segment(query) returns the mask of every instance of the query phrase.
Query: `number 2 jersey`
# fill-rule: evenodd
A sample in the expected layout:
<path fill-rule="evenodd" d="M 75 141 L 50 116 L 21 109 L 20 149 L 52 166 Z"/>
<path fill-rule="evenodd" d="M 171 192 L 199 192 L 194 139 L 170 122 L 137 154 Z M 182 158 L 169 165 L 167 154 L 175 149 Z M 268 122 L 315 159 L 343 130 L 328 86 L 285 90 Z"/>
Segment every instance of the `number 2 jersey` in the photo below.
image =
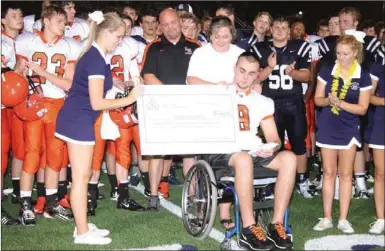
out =
<path fill-rule="evenodd" d="M 29 33 L 31 32 L 24 32 L 16 38 L 16 42 L 15 46 L 16 50 L 16 58 L 22 58 L 29 62 L 39 64 L 42 69 L 61 78 L 64 76 L 66 66 L 71 63 L 75 63 L 81 51 L 81 46 L 77 41 L 71 38 L 63 37 L 58 37 L 54 44 L 49 44 L 44 38 L 42 32 Z M 41 84 L 45 97 L 52 98 L 64 98 L 66 95 L 65 91 L 51 83 L 46 79 L 42 77 L 33 79 L 36 84 Z M 36 75 L 37 74 L 29 70 L 28 76 Z"/>
<path fill-rule="evenodd" d="M 277 64 L 267 79 L 263 81 L 262 94 L 275 100 L 280 99 L 292 99 L 296 97 L 301 97 L 303 94 L 302 83 L 293 79 L 285 73 L 285 69 L 295 61 L 295 70 L 304 69 L 309 69 L 311 60 L 311 47 L 308 42 L 301 40 L 289 40 L 286 46 L 278 48 L 273 45 L 273 41 L 269 41 L 259 42 L 250 48 L 250 51 L 256 55 L 260 62 L 260 67 L 263 68 L 268 67 L 268 57 L 275 51 L 277 58 Z"/>
<path fill-rule="evenodd" d="M 260 124 L 264 119 L 272 118 L 274 115 L 274 104 L 273 100 L 258 93 L 254 91 L 247 93 L 237 92 L 237 98 L 239 121 L 240 130 L 238 140 L 238 148 L 242 150 L 251 150 L 262 143 L 262 141 L 257 135 Z"/>
<path fill-rule="evenodd" d="M 107 54 L 106 58 L 110 64 L 111 68 L 112 75 L 117 78 L 124 82 L 129 81 L 132 77 L 136 77 L 140 76 L 139 68 L 138 65 L 137 58 L 139 51 L 139 47 L 137 41 L 129 36 L 125 36 L 117 47 L 113 52 Z"/>

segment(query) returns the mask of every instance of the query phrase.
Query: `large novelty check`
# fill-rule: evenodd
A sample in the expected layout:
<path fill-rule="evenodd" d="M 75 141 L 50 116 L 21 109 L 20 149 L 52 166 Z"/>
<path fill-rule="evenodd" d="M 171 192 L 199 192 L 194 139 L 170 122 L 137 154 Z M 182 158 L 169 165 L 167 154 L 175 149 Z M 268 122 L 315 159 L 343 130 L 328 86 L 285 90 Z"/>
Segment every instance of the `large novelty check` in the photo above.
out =
<path fill-rule="evenodd" d="M 224 86 L 180 85 L 145 85 L 142 94 L 137 100 L 138 108 L 141 150 L 141 155 L 172 155 L 195 154 L 228 153 L 237 151 L 236 144 L 236 137 L 238 133 L 239 127 L 235 88 L 231 86 L 228 88 Z"/>

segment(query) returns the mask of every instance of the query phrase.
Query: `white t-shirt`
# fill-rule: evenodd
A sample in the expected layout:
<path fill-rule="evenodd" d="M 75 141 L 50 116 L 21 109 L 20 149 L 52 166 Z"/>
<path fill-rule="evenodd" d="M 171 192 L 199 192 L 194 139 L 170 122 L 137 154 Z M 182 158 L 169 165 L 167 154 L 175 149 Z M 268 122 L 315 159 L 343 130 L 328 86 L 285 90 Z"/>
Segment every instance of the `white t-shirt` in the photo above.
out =
<path fill-rule="evenodd" d="M 258 146 L 262 144 L 262 140 L 257 136 L 258 130 L 261 122 L 265 119 L 273 117 L 274 113 L 274 104 L 273 100 L 258 93 L 252 90 L 250 94 L 248 94 L 239 92 L 237 95 L 237 99 L 239 120 L 239 124 L 240 128 L 238 140 L 238 148 L 242 150 L 251 150 Z"/>
<path fill-rule="evenodd" d="M 244 52 L 244 50 L 235 45 L 231 44 L 229 50 L 226 52 L 220 53 L 214 50 L 210 42 L 195 50 L 190 60 L 188 69 L 187 76 L 193 77 L 197 77 L 205 81 L 216 83 L 221 81 L 225 81 L 232 84 L 234 77 L 234 67 L 237 61 L 240 54 Z"/>

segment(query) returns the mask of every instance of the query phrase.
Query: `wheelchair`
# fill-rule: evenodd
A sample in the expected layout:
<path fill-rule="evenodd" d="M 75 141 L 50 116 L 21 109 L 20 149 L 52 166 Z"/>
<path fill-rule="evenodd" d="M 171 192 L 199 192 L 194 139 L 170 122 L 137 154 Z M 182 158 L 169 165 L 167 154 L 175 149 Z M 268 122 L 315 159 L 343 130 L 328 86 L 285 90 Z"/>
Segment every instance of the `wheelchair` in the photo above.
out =
<path fill-rule="evenodd" d="M 230 202 L 232 198 L 234 205 L 235 222 L 235 227 L 225 231 L 225 237 L 220 246 L 220 250 L 231 250 L 231 239 L 235 234 L 238 247 L 242 227 L 238 199 L 234 185 L 234 168 L 213 168 L 204 160 L 198 160 L 192 167 L 186 175 L 182 195 L 182 220 L 187 233 L 198 239 L 203 240 L 209 235 L 214 223 L 216 216 L 217 204 L 223 202 Z M 254 197 L 253 208 L 256 224 L 261 227 L 267 232 L 269 223 L 271 222 L 273 216 L 274 196 L 274 188 L 277 178 L 277 172 L 266 168 L 254 167 Z M 292 229 L 288 223 L 289 211 L 287 207 L 284 218 L 284 226 L 286 233 L 293 242 Z"/>

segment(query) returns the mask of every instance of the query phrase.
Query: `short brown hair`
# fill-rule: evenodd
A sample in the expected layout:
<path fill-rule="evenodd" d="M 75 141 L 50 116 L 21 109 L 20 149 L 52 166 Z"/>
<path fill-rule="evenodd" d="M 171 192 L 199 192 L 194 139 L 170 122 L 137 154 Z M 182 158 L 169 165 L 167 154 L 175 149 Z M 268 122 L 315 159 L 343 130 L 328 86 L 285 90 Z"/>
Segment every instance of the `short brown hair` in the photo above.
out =
<path fill-rule="evenodd" d="M 232 37 L 232 42 L 234 42 L 236 38 L 236 34 L 237 34 L 236 30 L 234 26 L 229 18 L 224 16 L 217 16 L 213 18 L 208 32 L 208 36 L 209 40 L 211 40 L 211 36 L 219 29 L 223 27 L 228 27 L 230 30 Z"/>
<path fill-rule="evenodd" d="M 258 12 L 255 17 L 254 20 L 255 20 L 260 17 L 265 15 L 268 16 L 270 23 L 271 26 L 273 19 L 269 12 L 263 11 L 259 12 Z"/>
<path fill-rule="evenodd" d="M 46 18 L 50 20 L 54 15 L 62 15 L 66 18 L 64 19 L 67 20 L 67 15 L 65 11 L 62 7 L 55 5 L 51 5 L 46 7 L 42 10 L 41 19 L 41 23 L 42 25 L 41 30 L 44 31 L 44 19 Z"/>
<path fill-rule="evenodd" d="M 361 15 L 358 9 L 354 7 L 346 7 L 344 8 L 340 11 L 338 15 L 340 16 L 342 14 L 348 14 L 352 15 L 352 16 L 354 20 L 355 21 L 360 22 L 361 18 Z"/>

